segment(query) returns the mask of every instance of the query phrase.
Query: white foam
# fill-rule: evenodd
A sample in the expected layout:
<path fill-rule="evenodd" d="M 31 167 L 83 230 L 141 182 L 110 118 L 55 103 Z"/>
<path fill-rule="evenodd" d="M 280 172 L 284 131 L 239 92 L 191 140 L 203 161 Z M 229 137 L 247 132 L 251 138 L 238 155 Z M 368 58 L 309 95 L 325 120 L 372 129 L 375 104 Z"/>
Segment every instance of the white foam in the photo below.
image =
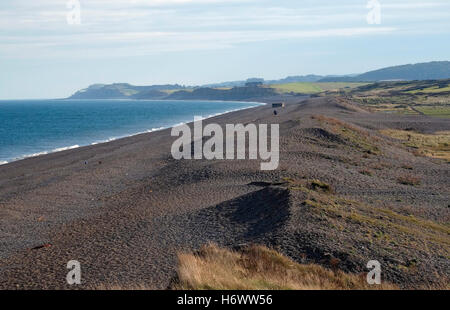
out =
<path fill-rule="evenodd" d="M 0 161 L 0 165 L 3 165 L 8 163 L 8 161 Z"/>
<path fill-rule="evenodd" d="M 160 127 L 156 128 L 152 128 L 152 129 L 146 131 L 147 133 L 163 130 L 167 128 L 168 127 Z"/>
<path fill-rule="evenodd" d="M 19 159 L 24 159 L 38 156 L 48 154 L 48 151 L 42 151 L 44 152 L 40 152 L 31 154 L 23 155 L 22 157 L 16 158 Z"/>
<path fill-rule="evenodd" d="M 16 160 L 25 159 L 39 156 L 62 151 L 78 148 L 81 146 L 77 145 L 73 145 L 71 146 L 64 147 L 58 148 L 56 148 L 50 151 L 44 151 L 31 154 L 24 155 L 20 157 L 16 158 Z"/>
<path fill-rule="evenodd" d="M 81 147 L 78 145 L 72 145 L 72 146 L 57 148 L 51 151 L 52 152 L 57 152 L 73 149 Z"/>

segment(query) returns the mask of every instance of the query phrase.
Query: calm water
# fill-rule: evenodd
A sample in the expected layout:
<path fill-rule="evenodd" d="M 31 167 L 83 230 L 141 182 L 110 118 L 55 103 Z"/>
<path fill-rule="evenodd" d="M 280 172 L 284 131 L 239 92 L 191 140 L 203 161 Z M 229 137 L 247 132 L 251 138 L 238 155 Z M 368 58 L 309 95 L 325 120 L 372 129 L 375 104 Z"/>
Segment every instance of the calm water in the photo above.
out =
<path fill-rule="evenodd" d="M 0 101 L 0 164 L 36 155 L 108 141 L 138 133 L 147 132 L 169 127 L 184 122 L 192 122 L 195 115 L 208 117 L 230 111 L 252 107 L 259 104 L 236 102 L 197 101 L 144 101 L 110 100 L 14 100 L 12 101 Z"/>

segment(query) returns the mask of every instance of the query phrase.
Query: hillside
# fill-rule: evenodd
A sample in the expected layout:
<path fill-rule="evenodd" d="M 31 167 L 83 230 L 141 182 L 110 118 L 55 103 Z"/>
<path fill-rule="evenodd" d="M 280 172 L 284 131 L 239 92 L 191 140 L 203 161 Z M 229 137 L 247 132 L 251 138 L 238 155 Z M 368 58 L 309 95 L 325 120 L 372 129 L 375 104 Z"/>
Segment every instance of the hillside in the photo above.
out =
<path fill-rule="evenodd" d="M 135 86 L 128 84 L 112 84 L 110 85 L 93 85 L 74 94 L 68 99 L 148 99 L 187 100 L 244 100 L 252 98 L 257 98 L 270 96 L 278 94 L 275 89 L 255 86 L 234 87 L 227 89 L 205 88 L 187 88 L 177 85 L 141 86 Z"/>
<path fill-rule="evenodd" d="M 188 87 L 176 84 L 170 85 L 135 86 L 127 83 L 103 84 L 95 84 L 72 95 L 68 99 L 157 99 L 186 100 L 192 99 L 213 100 L 243 100 L 270 96 L 280 93 L 313 94 L 339 88 L 351 88 L 362 85 L 357 83 L 372 82 L 390 80 L 437 80 L 450 78 L 450 61 L 440 61 L 438 62 L 421 63 L 412 65 L 405 65 L 385 68 L 358 75 L 332 76 L 309 75 L 303 76 L 291 76 L 277 80 L 266 80 L 259 78 L 251 78 L 244 81 L 237 81 L 209 84 L 198 87 L 192 86 Z M 262 83 L 259 87 L 247 87 L 247 83 Z"/>
<path fill-rule="evenodd" d="M 407 115 L 423 115 L 444 118 L 450 118 L 450 79 L 445 80 L 431 81 L 395 82 L 384 82 L 369 84 L 349 91 L 345 93 L 346 97 L 368 108 L 373 111 L 388 113 L 395 113 Z M 323 95 L 332 94 L 329 92 Z"/>
<path fill-rule="evenodd" d="M 136 99 L 159 98 L 167 96 L 167 93 L 162 91 L 170 91 L 184 89 L 185 87 L 176 84 L 174 85 L 163 85 L 141 86 L 136 86 L 126 83 L 115 83 L 110 85 L 100 84 L 95 84 L 76 92 L 76 93 L 69 97 L 69 99 Z"/>
<path fill-rule="evenodd" d="M 284 84 L 288 83 L 311 82 L 316 82 L 326 77 L 325 76 L 317 75 L 309 74 L 311 75 L 293 76 L 289 76 L 285 78 L 272 80 L 267 80 L 255 78 L 251 78 L 246 80 L 225 82 L 208 84 L 201 86 L 204 87 L 216 88 L 225 87 L 237 87 L 244 86 L 248 82 L 252 82 L 259 81 L 265 84 Z"/>
<path fill-rule="evenodd" d="M 254 98 L 265 97 L 277 95 L 276 91 L 272 88 L 256 87 L 234 87 L 230 89 L 199 88 L 194 90 L 190 92 L 188 91 L 179 91 L 170 95 L 165 99 L 179 99 L 212 100 L 242 100 Z"/>
<path fill-rule="evenodd" d="M 390 80 L 431 80 L 446 79 L 450 78 L 450 61 L 435 61 L 437 62 L 420 63 L 389 67 L 372 71 L 352 77 L 328 77 L 320 80 L 320 82 L 364 82 Z"/>

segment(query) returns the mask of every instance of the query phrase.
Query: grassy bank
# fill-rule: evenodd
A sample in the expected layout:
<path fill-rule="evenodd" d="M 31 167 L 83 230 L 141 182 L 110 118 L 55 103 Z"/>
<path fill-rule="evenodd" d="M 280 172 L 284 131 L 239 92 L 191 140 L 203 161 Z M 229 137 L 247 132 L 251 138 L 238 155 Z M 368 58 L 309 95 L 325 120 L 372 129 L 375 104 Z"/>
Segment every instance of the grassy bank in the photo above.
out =
<path fill-rule="evenodd" d="M 200 290 L 204 289 L 225 290 L 337 290 L 396 289 L 394 285 L 386 284 L 372 286 L 367 284 L 365 274 L 348 274 L 338 270 L 331 270 L 315 264 L 299 264 L 273 250 L 257 245 L 247 247 L 239 252 L 217 247 L 215 244 L 205 245 L 198 253 L 184 253 L 179 255 L 179 266 L 178 271 L 179 283 L 176 289 Z"/>

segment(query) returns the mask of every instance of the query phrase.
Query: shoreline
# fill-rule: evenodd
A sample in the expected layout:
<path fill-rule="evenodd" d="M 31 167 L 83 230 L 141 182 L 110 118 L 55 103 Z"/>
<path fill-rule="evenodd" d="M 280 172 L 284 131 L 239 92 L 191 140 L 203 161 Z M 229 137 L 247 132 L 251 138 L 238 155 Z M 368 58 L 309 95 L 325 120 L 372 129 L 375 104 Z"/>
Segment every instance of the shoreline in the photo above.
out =
<path fill-rule="evenodd" d="M 66 146 L 60 147 L 50 150 L 43 151 L 31 154 L 26 154 L 11 160 L 4 160 L 0 161 L 0 166 L 2 167 L 19 161 L 57 153 L 91 146 L 99 145 L 112 142 L 117 140 L 124 139 L 140 135 L 145 134 L 161 131 L 166 129 L 170 129 L 180 125 L 193 123 L 191 121 L 184 121 L 186 122 L 181 122 L 171 125 L 154 128 L 130 134 L 122 135 L 124 136 L 111 137 L 105 140 L 101 140 L 92 142 L 88 144 L 75 144 L 70 146 Z M 233 102 L 240 103 L 255 104 L 255 106 L 240 108 L 217 113 L 206 116 L 204 120 L 223 115 L 234 112 L 241 111 L 249 109 L 258 108 L 256 107 L 267 105 L 267 103 L 254 101 L 235 101 L 213 100 L 197 100 L 195 101 L 216 102 Z M 86 100 L 86 101 L 91 99 L 50 99 L 51 100 L 68 100 L 81 101 Z M 133 99 L 139 101 L 166 101 L 164 100 L 149 100 Z M 194 100 L 166 100 L 169 101 L 181 101 L 188 102 Z M 119 101 L 124 100 L 128 101 L 128 99 L 112 99 Z M 103 99 L 92 99 L 92 100 L 101 100 Z"/>
<path fill-rule="evenodd" d="M 9 219 L 7 210 L 0 208 L 0 233 L 17 229 L 24 232 L 27 237 L 23 235 L 0 240 L 0 267 L 2 256 L 6 257 L 15 252 L 34 247 L 47 237 L 48 231 L 53 225 L 46 228 L 27 224 L 35 222 L 42 214 L 46 214 L 46 222 L 58 223 L 62 221 L 71 223 L 76 218 L 89 217 L 96 200 L 105 198 L 105 193 L 127 188 L 132 184 L 140 184 L 140 178 L 149 173 L 158 173 L 161 166 L 169 159 L 171 146 L 176 137 L 171 137 L 170 128 L 149 132 L 142 133 L 99 144 L 82 146 L 77 148 L 30 157 L 0 165 L 0 207 L 4 206 L 6 201 L 19 199 L 22 211 L 26 213 L 19 219 Z M 271 110 L 268 106 L 270 99 L 259 105 L 210 117 L 206 122 L 214 122 L 223 125 L 228 123 L 253 121 L 256 115 L 273 115 Z M 64 206 L 55 206 L 61 202 L 60 198 L 65 201 Z M 73 192 L 73 185 L 78 189 Z M 186 124 L 192 125 L 193 121 Z M 93 197 L 86 200 L 87 196 Z M 41 190 L 47 193 L 43 194 Z"/>
<path fill-rule="evenodd" d="M 387 251 L 389 243 L 362 248 L 355 247 L 367 241 L 367 233 L 361 230 L 359 222 L 348 221 L 346 213 L 350 207 L 357 217 L 377 221 L 381 215 L 405 229 L 410 229 L 411 221 L 404 211 L 418 218 L 419 223 L 433 222 L 436 227 L 444 227 L 448 213 L 448 167 L 443 163 L 408 152 L 401 144 L 377 135 L 378 129 L 412 127 L 448 129 L 450 125 L 443 119 L 370 113 L 336 99 L 324 97 L 304 100 L 297 98 L 290 101 L 278 98 L 272 102 L 284 100 L 287 106 L 275 116 L 270 104 L 209 118 L 204 124 L 215 123 L 221 126 L 232 123 L 280 124 L 280 167 L 274 171 L 260 171 L 260 160 L 174 160 L 170 151 L 176 137 L 171 137 L 169 129 L 146 133 L 109 142 L 35 157 L 0 166 L 0 289 L 72 289 L 66 283 L 67 261 L 79 260 L 83 271 L 83 284 L 79 289 L 96 289 L 110 285 L 127 288 L 142 284 L 151 289 L 167 289 L 176 274 L 178 253 L 195 251 L 211 241 L 222 247 L 233 248 L 245 244 L 257 244 L 279 247 L 281 253 L 290 257 L 306 257 L 309 262 L 324 264 L 325 253 L 343 253 L 343 270 L 357 273 L 374 257 L 387 261 L 396 261 L 411 257 L 428 263 L 419 265 L 421 277 L 412 277 L 407 272 L 399 273 L 396 264 L 386 264 L 387 280 L 409 287 L 436 282 L 449 266 L 442 258 L 446 249 L 443 243 L 427 243 L 428 253 L 407 246 L 410 241 L 397 232 L 397 225 L 385 231 L 400 245 L 401 252 Z M 360 138 L 380 147 L 381 153 L 369 154 L 358 146 L 337 138 L 330 127 L 320 122 L 314 115 L 319 115 L 351 125 Z M 421 177 L 419 186 L 408 186 L 398 182 L 399 170 L 409 164 Z M 414 229 L 411 236 L 420 240 L 429 235 L 428 227 Z M 322 211 L 319 218 L 316 210 L 322 205 L 345 215 L 340 217 Z M 314 181 L 331 187 L 332 192 L 310 189 Z M 440 229 L 432 233 L 436 240 L 446 240 L 445 232 Z M 339 230 L 324 224 L 324 217 L 327 222 L 335 221 L 346 230 Z M 361 163 L 371 169 L 371 176 L 361 173 Z M 386 226 L 377 224 L 373 229 L 386 230 Z M 341 242 L 334 243 L 337 232 Z M 377 210 L 391 210 L 385 213 Z"/>

